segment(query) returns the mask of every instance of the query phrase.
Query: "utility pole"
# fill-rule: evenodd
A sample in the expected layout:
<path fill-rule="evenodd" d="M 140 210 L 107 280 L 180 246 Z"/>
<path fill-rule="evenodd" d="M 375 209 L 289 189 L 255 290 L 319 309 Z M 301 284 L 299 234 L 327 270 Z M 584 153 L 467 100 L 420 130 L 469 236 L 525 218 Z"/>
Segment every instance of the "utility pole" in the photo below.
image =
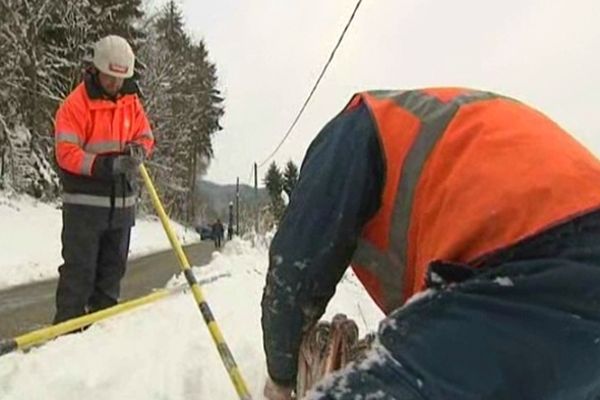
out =
<path fill-rule="evenodd" d="M 239 177 L 237 177 L 236 186 L 236 235 L 239 236 L 239 196 L 240 198 L 239 189 Z"/>
<path fill-rule="evenodd" d="M 258 193 L 257 180 L 258 182 L 257 175 L 257 164 L 255 161 L 254 166 L 254 177 L 255 197 L 255 231 L 257 235 L 258 233 L 259 219 L 259 208 L 258 197 Z"/>

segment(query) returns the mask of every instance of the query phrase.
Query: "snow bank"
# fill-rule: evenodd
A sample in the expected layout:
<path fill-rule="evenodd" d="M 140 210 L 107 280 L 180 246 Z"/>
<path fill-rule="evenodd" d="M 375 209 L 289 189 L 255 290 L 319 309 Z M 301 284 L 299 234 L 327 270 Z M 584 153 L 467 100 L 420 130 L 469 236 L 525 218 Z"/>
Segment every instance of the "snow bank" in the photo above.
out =
<path fill-rule="evenodd" d="M 46 399 L 156 399 L 237 399 L 236 394 L 191 294 L 186 291 L 129 313 L 94 325 L 84 333 L 64 336 L 26 354 L 16 353 L 0 357 L 0 398 L 13 400 Z M 206 267 L 194 268 L 194 273 L 202 284 L 204 293 L 227 342 L 254 397 L 259 400 L 266 376 L 260 321 L 260 304 L 267 266 L 267 249 L 263 246 L 253 247 L 249 241 L 235 239 L 226 244 L 221 253 L 213 253 L 212 261 Z M 355 277 L 349 272 L 339 286 L 336 294 L 327 311 L 328 318 L 341 311 L 357 321 L 362 334 L 376 329 L 381 313 L 358 285 Z M 182 276 L 175 276 L 167 286 L 174 286 L 183 282 Z"/>
<path fill-rule="evenodd" d="M 62 218 L 58 203 L 54 205 L 40 202 L 28 196 L 9 195 L 4 192 L 0 192 L 0 289 L 36 281 L 57 277 L 58 273 L 57 268 L 62 262 L 60 237 L 62 226 Z M 150 216 L 143 218 L 139 218 L 132 232 L 130 255 L 135 257 L 170 248 L 169 242 L 157 217 Z M 174 223 L 172 225 L 182 243 L 187 244 L 200 240 L 197 233 L 178 224 Z"/>

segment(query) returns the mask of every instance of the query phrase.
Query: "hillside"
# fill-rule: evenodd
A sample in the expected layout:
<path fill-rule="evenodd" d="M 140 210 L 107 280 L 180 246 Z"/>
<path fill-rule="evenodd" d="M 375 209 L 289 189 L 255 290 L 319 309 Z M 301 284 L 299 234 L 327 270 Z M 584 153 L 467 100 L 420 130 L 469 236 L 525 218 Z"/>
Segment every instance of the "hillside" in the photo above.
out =
<path fill-rule="evenodd" d="M 228 221 L 228 206 L 230 202 L 233 202 L 235 208 L 236 189 L 236 185 L 222 185 L 212 182 L 204 180 L 199 180 L 197 185 L 197 196 L 198 214 L 203 223 L 208 219 L 221 218 L 224 222 Z M 258 204 L 261 206 L 268 204 L 268 195 L 266 189 L 262 188 L 258 188 L 258 199 L 256 198 L 255 189 L 247 184 L 240 184 L 240 201 L 239 199 L 240 214 L 243 214 L 245 210 L 252 209 Z"/>

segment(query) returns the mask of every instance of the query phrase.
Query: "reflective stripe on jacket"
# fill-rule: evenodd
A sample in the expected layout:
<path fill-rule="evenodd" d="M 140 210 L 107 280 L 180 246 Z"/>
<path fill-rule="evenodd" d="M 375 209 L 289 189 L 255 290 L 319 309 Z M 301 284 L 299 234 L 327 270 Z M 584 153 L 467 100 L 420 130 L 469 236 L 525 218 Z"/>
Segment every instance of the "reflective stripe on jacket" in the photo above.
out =
<path fill-rule="evenodd" d="M 469 263 L 485 254 L 508 246 L 578 214 L 597 208 L 600 204 L 600 164 L 594 156 L 552 121 L 537 111 L 517 101 L 491 93 L 464 89 L 442 88 L 414 91 L 379 91 L 356 94 L 348 107 L 363 103 L 367 105 L 376 124 L 386 164 L 386 173 L 381 207 L 364 228 L 353 261 L 355 271 L 371 295 L 385 313 L 401 306 L 408 297 L 423 289 L 426 270 L 431 261 L 440 260 Z"/>

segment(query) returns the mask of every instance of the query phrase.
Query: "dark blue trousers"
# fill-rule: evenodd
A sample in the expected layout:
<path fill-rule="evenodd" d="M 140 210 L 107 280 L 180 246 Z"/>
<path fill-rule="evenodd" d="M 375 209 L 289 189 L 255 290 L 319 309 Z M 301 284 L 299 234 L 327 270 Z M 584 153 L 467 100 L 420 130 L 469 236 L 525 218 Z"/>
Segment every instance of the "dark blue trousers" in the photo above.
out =
<path fill-rule="evenodd" d="M 569 400 L 600 399 L 600 212 L 594 212 L 574 219 L 527 240 L 477 261 L 479 268 L 440 262 L 431 264 L 430 271 L 446 280 L 442 287 L 432 289 L 420 299 L 394 311 L 380 325 L 377 345 L 365 361 L 353 365 L 322 383 L 310 398 L 323 399 L 476 400 Z"/>
<path fill-rule="evenodd" d="M 128 219 L 121 218 L 109 220 L 107 210 L 87 206 L 63 205 L 62 254 L 64 262 L 59 268 L 59 276 L 56 293 L 56 312 L 53 323 L 58 323 L 115 305 L 118 301 L 120 293 L 120 283 L 125 273 L 130 241 L 131 224 Z"/>

